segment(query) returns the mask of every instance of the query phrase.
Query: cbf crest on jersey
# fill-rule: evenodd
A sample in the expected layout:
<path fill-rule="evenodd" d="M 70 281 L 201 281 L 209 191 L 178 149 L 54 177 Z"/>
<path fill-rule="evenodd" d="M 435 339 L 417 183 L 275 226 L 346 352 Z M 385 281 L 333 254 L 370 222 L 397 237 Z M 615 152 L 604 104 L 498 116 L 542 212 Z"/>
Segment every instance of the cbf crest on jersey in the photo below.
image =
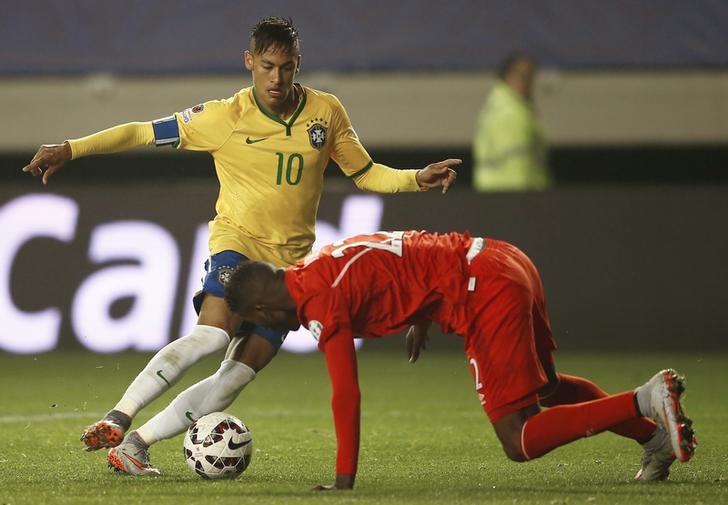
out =
<path fill-rule="evenodd" d="M 325 145 L 327 137 L 327 130 L 328 122 L 321 118 L 315 118 L 307 123 L 306 127 L 311 145 L 317 149 L 321 149 Z"/>

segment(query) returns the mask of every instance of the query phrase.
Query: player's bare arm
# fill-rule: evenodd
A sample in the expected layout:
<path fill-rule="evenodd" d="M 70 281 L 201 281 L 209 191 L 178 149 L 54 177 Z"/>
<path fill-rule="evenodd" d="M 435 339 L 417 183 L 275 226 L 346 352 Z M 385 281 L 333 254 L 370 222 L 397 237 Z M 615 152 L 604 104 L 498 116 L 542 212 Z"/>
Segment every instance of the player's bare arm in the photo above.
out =
<path fill-rule="evenodd" d="M 457 173 L 452 169 L 463 162 L 459 159 L 448 159 L 439 162 L 433 163 L 418 171 L 416 175 L 417 182 L 421 187 L 426 188 L 442 187 L 443 194 L 447 192 L 457 178 Z"/>
<path fill-rule="evenodd" d="M 410 363 L 415 363 L 419 357 L 421 350 L 426 350 L 430 338 L 428 331 L 431 325 L 430 321 L 413 325 L 409 328 L 405 338 L 406 344 L 406 350 L 408 357 Z"/>
<path fill-rule="evenodd" d="M 42 181 L 44 185 L 48 183 L 49 178 L 57 171 L 68 161 L 72 160 L 72 153 L 70 144 L 66 141 L 61 144 L 47 144 L 41 145 L 29 164 L 22 169 L 23 172 L 30 172 L 34 177 L 42 176 Z"/>

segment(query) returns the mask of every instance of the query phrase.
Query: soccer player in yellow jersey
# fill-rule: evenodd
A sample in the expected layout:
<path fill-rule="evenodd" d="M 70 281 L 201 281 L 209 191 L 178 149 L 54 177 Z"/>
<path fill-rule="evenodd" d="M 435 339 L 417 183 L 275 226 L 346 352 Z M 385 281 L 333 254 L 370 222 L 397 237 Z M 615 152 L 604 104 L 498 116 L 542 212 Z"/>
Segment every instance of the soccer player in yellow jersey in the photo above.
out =
<path fill-rule="evenodd" d="M 245 67 L 252 72 L 253 85 L 226 99 L 207 102 L 155 121 L 124 124 L 81 138 L 54 145 L 43 145 L 23 171 L 42 177 L 43 184 L 66 162 L 86 155 L 118 152 L 145 144 L 170 145 L 187 150 L 207 151 L 213 156 L 220 187 L 215 218 L 210 222 L 209 255 L 202 290 L 194 299 L 199 318 L 191 333 L 172 342 L 157 353 L 130 385 L 118 403 L 103 419 L 88 427 L 81 438 L 89 451 L 111 446 L 107 460 L 120 471 L 140 475 L 159 473 L 149 464 L 148 445 L 183 432 L 196 419 L 207 413 L 223 410 L 275 355 L 286 334 L 257 326 L 243 338 L 236 337 L 243 321 L 229 310 L 223 299 L 224 285 L 231 271 L 242 259 L 263 260 L 278 266 L 288 266 L 304 258 L 314 243 L 315 219 L 323 185 L 323 171 L 331 157 L 358 188 L 383 193 L 418 191 L 440 186 L 445 193 L 457 177 L 452 168 L 461 161 L 452 159 L 432 164 L 420 170 L 398 170 L 373 162 L 360 142 L 340 101 L 333 95 L 303 86 L 293 81 L 301 62 L 298 35 L 290 20 L 266 17 L 254 27 L 244 59 Z M 142 426 L 124 436 L 136 414 L 178 380 L 184 372 L 199 359 L 225 347 L 229 348 L 218 372 L 181 393 L 170 405 Z"/>

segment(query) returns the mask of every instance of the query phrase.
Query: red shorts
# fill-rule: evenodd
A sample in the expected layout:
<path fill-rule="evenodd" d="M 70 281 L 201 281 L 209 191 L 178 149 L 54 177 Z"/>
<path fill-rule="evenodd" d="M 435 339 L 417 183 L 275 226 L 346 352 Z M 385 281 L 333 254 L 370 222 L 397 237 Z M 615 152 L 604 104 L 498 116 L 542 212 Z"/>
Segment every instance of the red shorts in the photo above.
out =
<path fill-rule="evenodd" d="M 546 311 L 543 286 L 536 268 L 527 256 L 513 245 L 495 240 L 487 239 L 485 247 L 471 262 L 471 277 L 475 278 L 474 290 L 468 294 L 467 309 L 471 319 L 465 336 L 465 351 L 476 385 L 476 389 L 486 414 L 493 423 L 505 416 L 538 401 L 537 390 L 548 382 L 546 370 L 553 370 L 553 352 L 556 346 Z"/>

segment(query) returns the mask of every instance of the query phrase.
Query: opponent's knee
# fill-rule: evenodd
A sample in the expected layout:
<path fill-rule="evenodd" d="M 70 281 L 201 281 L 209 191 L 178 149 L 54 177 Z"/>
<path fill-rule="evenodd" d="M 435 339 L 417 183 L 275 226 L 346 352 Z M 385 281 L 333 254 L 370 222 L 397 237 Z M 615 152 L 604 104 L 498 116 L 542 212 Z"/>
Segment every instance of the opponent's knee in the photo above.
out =
<path fill-rule="evenodd" d="M 504 452 L 509 459 L 516 462 L 524 462 L 529 460 L 524 454 L 520 442 L 516 443 L 501 441 Z"/>
<path fill-rule="evenodd" d="M 494 423 L 495 432 L 507 457 L 513 461 L 520 462 L 527 461 L 529 458 L 523 448 L 522 443 L 522 437 L 525 421 L 530 413 L 531 413 L 538 407 L 530 406 L 505 416 Z"/>

